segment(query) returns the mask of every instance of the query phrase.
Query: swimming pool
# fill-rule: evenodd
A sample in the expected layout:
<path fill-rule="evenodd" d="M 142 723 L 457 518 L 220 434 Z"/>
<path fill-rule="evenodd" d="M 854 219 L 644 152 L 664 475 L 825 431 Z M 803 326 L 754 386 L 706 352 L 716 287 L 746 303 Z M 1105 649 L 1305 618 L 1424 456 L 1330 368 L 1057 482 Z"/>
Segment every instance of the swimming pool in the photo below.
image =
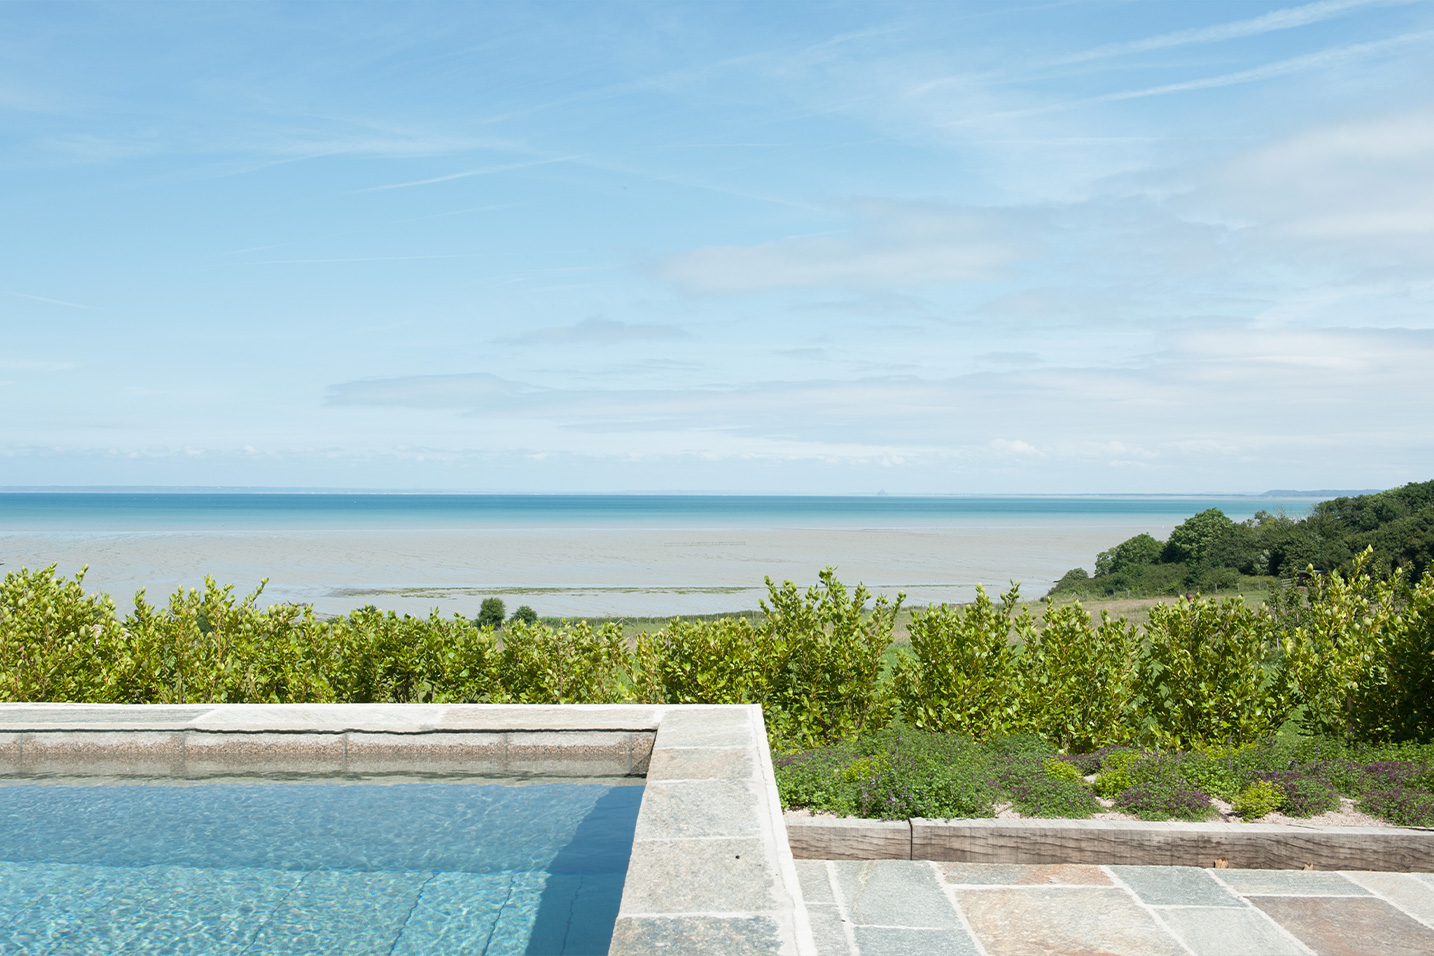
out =
<path fill-rule="evenodd" d="M 84 782 L 16 782 L 0 786 L 0 953 L 285 954 L 606 954 L 622 896 L 643 787 L 630 781 L 522 782 L 447 779 L 391 781 Z"/>

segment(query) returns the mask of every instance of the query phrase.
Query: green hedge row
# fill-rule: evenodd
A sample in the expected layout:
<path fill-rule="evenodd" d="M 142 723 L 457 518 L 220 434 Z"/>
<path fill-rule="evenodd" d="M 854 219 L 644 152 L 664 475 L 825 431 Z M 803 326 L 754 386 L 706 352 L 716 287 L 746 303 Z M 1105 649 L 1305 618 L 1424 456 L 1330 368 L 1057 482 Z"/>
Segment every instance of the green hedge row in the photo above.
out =
<path fill-rule="evenodd" d="M 1039 620 L 1019 604 L 1015 587 L 997 605 L 982 591 L 973 605 L 919 609 L 910 619 L 910 643 L 886 666 L 899 604 L 842 585 L 828 568 L 812 588 L 769 583 L 763 618 L 680 621 L 628 643 L 617 625 L 511 623 L 499 634 L 458 617 L 417 618 L 368 608 L 323 621 L 307 606 L 256 605 L 257 591 L 241 600 L 209 579 L 203 591 L 181 590 L 157 608 L 141 592 L 123 617 L 108 597 L 85 593 L 82 574 L 67 580 L 51 569 L 10 572 L 0 584 L 0 700 L 147 703 L 216 702 L 753 702 L 763 704 L 774 740 L 792 747 L 857 737 L 901 719 L 915 728 L 985 737 L 1032 732 L 1073 753 L 1131 741 L 1161 747 L 1243 743 L 1259 739 L 1298 716 L 1311 731 L 1375 740 L 1434 737 L 1434 576 L 1408 588 L 1399 575 L 1378 581 L 1357 565 L 1352 573 L 1320 580 L 1308 593 L 1290 588 L 1265 608 L 1199 598 L 1153 609 L 1146 628 L 1104 616 L 1096 622 L 1077 604 L 1051 605 Z"/>

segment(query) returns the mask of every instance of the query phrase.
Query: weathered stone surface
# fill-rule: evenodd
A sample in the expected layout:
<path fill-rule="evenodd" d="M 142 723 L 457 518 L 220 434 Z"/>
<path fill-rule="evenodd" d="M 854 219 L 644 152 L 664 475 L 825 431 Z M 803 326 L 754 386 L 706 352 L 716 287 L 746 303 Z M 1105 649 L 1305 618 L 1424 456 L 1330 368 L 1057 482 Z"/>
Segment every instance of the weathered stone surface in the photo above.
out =
<path fill-rule="evenodd" d="M 1269 870 L 1222 870 L 1211 871 L 1213 875 L 1241 895 L 1335 896 L 1368 895 L 1368 891 L 1339 873 L 1311 871 Z"/>
<path fill-rule="evenodd" d="M 800 860 L 795 863 L 804 899 L 808 905 L 823 904 L 836 905 L 836 900 L 831 885 L 827 865 L 824 861 Z"/>
<path fill-rule="evenodd" d="M 507 747 L 507 772 L 515 774 L 539 774 L 551 776 L 625 776 L 629 771 L 631 745 L 628 732 L 620 731 L 565 731 L 561 732 L 509 732 Z"/>
<path fill-rule="evenodd" d="M 209 733 L 190 731 L 184 737 L 184 774 L 191 777 L 239 774 L 341 775 L 345 766 L 345 743 L 342 733 L 295 734 L 275 733 Z"/>
<path fill-rule="evenodd" d="M 1242 907 L 1246 904 L 1203 870 L 1189 867 L 1115 866 L 1110 868 L 1115 877 L 1133 890 L 1143 903 L 1153 905 L 1214 906 Z"/>
<path fill-rule="evenodd" d="M 936 873 L 929 865 L 902 861 L 843 861 L 833 863 L 840 900 L 852 922 L 857 925 L 902 925 L 933 929 L 960 928 L 960 920 L 949 898 L 938 881 Z"/>
<path fill-rule="evenodd" d="M 1410 874 L 1371 872 L 1349 872 L 1341 874 L 1362 887 L 1386 899 L 1417 918 L 1434 924 L 1434 887 L 1424 880 Z"/>
<path fill-rule="evenodd" d="M 761 836 L 760 804 L 751 782 L 734 780 L 676 781 L 649 780 L 646 785 L 642 806 L 636 829 L 636 840 L 720 837 L 755 838 Z"/>
<path fill-rule="evenodd" d="M 502 733 L 446 733 L 412 734 L 352 732 L 345 735 L 347 772 L 354 774 L 437 773 L 499 775 L 504 773 L 506 767 L 507 735 Z"/>
<path fill-rule="evenodd" d="M 934 929 L 906 927 L 878 927 L 857 925 L 853 930 L 859 956 L 912 956 L 917 953 L 923 956 L 980 956 L 980 952 L 966 931 L 961 928 Z"/>
<path fill-rule="evenodd" d="M 781 928 L 773 918 L 762 916 L 711 917 L 705 916 L 661 917 L 652 916 L 620 917 L 616 924 L 609 952 L 610 956 L 640 956 L 704 954 L 708 956 L 773 956 L 784 951 Z"/>
<path fill-rule="evenodd" d="M 941 863 L 938 868 L 947 882 L 953 885 L 1082 885 L 1113 886 L 1110 878 L 1101 867 L 1083 864 L 1065 864 L 1043 865 Z"/>
<path fill-rule="evenodd" d="M 1170 908 L 1158 910 L 1160 917 L 1175 935 L 1197 956 L 1237 956 L 1244 953 L 1253 956 L 1308 956 L 1307 952 L 1266 916 L 1253 910 L 1224 908 L 1215 912 L 1202 908 Z"/>
<path fill-rule="evenodd" d="M 1434 951 L 1434 930 L 1403 914 L 1387 902 L 1371 897 L 1355 898 L 1270 896 L 1255 896 L 1250 901 L 1269 915 L 1303 943 L 1322 956 L 1427 956 Z"/>
<path fill-rule="evenodd" d="M 912 859 L 911 828 L 907 821 L 866 820 L 853 818 L 787 816 L 784 820 L 791 852 L 798 859 L 845 860 Z"/>
<path fill-rule="evenodd" d="M 1403 871 L 1434 870 L 1434 832 L 1388 827 L 1296 827 L 1265 824 L 1140 823 L 1117 821 L 972 820 L 911 820 L 912 858 L 954 862 L 1024 864 L 1086 863 L 1112 865 L 1213 866 L 1217 859 L 1226 859 L 1232 868 L 1301 869 L 1309 865 L 1318 870 L 1361 869 Z"/>
<path fill-rule="evenodd" d="M 719 747 L 748 746 L 753 735 L 753 721 L 747 707 L 699 708 L 675 710 L 663 716 L 656 744 L 656 750 L 671 747 Z"/>
<path fill-rule="evenodd" d="M 654 751 L 649 743 L 648 750 L 651 758 L 646 771 L 649 775 L 664 779 L 751 779 L 755 769 L 750 748 L 700 748 L 668 747 Z"/>
<path fill-rule="evenodd" d="M 1121 889 L 1092 887 L 957 889 L 958 902 L 989 956 L 1049 956 L 1053 954 L 1102 954 L 1106 956 L 1189 956 L 1180 943 Z"/>
<path fill-rule="evenodd" d="M 53 731 L 24 733 L 20 742 L 22 772 L 28 774 L 127 776 L 177 776 L 183 771 L 184 755 L 182 734 L 174 732 Z"/>
<path fill-rule="evenodd" d="M 847 937 L 847 928 L 836 906 L 832 904 L 813 904 L 808 902 L 807 909 L 818 956 L 852 956 L 852 949 Z"/>
<path fill-rule="evenodd" d="M 22 773 L 22 737 L 20 733 L 0 732 L 0 776 L 7 776 Z"/>
<path fill-rule="evenodd" d="M 746 914 L 776 911 L 775 870 L 760 839 L 636 840 L 627 873 L 621 913 L 625 915 L 712 914 Z"/>

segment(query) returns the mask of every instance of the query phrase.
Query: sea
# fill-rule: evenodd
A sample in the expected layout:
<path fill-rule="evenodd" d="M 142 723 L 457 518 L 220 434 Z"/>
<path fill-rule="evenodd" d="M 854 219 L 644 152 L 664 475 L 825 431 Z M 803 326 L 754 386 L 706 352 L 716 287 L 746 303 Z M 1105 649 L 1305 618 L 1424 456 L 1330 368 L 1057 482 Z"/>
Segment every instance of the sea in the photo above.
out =
<path fill-rule="evenodd" d="M 1329 495 L 1209 496 L 937 496 L 543 495 L 213 492 L 45 492 L 0 492 L 0 573 L 55 565 L 65 576 L 82 572 L 87 589 L 109 593 L 123 612 L 139 590 L 150 604 L 162 603 L 177 589 L 203 586 L 207 577 L 243 596 L 260 588 L 257 603 L 310 603 L 319 614 L 339 614 L 368 603 L 405 613 L 473 616 L 485 597 L 499 597 L 510 610 L 525 604 L 546 617 L 659 617 L 754 610 L 767 592 L 766 580 L 812 585 L 823 567 L 834 567 L 839 581 L 917 604 L 970 601 L 979 585 L 1000 593 L 1018 582 L 1022 597 L 1040 597 L 1070 567 L 1093 568 L 1096 554 L 1142 531 L 1162 538 L 1189 515 L 1216 507 L 1238 522 L 1263 511 L 1300 517 Z"/>

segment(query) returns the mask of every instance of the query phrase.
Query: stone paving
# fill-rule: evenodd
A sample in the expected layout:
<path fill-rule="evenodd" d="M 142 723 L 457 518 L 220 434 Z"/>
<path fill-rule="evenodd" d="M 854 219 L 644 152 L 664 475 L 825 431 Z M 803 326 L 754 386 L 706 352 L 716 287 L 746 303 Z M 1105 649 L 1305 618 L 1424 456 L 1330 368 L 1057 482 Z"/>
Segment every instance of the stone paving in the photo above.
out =
<path fill-rule="evenodd" d="M 884 861 L 798 861 L 797 866 L 819 956 L 1079 956 L 1423 956 L 1434 953 L 1434 874 L 1216 869 L 1158 866 L 1019 865 Z"/>

